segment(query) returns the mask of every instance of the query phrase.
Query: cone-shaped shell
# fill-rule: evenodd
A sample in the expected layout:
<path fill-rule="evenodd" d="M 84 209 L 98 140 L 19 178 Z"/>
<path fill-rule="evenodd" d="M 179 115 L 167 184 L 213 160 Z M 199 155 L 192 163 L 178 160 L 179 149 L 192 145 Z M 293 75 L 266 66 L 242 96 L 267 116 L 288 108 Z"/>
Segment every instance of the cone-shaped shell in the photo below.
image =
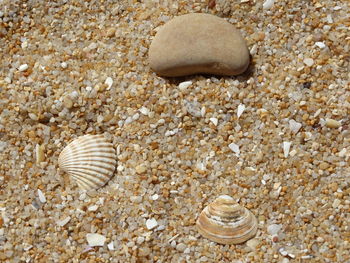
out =
<path fill-rule="evenodd" d="M 237 244 L 242 243 L 255 236 L 257 229 L 257 220 L 253 214 L 247 209 L 241 206 L 237 203 L 230 196 L 222 195 L 204 209 L 199 216 L 196 223 L 199 233 L 212 241 L 222 244 Z"/>
<path fill-rule="evenodd" d="M 80 188 L 86 190 L 96 189 L 101 187 L 107 183 L 113 175 L 116 164 L 116 152 L 111 143 L 106 140 L 104 136 L 100 135 L 86 135 L 78 138 L 73 141 L 66 146 L 59 156 L 58 161 L 59 167 L 75 180 Z"/>

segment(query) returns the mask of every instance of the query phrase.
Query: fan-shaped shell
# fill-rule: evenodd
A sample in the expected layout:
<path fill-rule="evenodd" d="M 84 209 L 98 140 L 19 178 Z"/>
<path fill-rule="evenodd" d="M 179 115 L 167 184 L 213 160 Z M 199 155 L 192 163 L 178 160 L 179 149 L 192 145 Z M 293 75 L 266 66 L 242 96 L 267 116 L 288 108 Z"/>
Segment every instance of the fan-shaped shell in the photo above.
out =
<path fill-rule="evenodd" d="M 220 196 L 213 202 L 206 207 L 204 209 L 199 216 L 196 223 L 199 233 L 211 240 L 223 244 L 237 244 L 242 243 L 255 236 L 257 229 L 257 220 L 253 214 L 247 209 L 237 204 L 231 196 L 223 195 Z"/>
<path fill-rule="evenodd" d="M 116 164 L 116 152 L 112 145 L 103 135 L 86 135 L 78 138 L 68 144 L 60 154 L 58 160 L 59 167 L 69 175 L 76 181 L 80 188 L 87 190 L 100 188 L 108 182 L 113 175 Z"/>

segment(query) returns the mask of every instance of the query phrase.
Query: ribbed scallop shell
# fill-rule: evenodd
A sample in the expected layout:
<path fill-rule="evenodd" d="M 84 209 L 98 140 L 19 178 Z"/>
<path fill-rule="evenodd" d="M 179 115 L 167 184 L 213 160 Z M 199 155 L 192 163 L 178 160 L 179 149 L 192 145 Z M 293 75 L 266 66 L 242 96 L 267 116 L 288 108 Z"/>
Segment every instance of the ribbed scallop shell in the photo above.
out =
<path fill-rule="evenodd" d="M 253 214 L 247 209 L 241 206 L 237 203 L 230 196 L 222 195 L 204 209 L 199 216 L 196 223 L 199 233 L 212 241 L 223 244 L 237 244 L 242 243 L 255 236 L 257 229 L 257 220 Z"/>
<path fill-rule="evenodd" d="M 104 136 L 100 135 L 86 135 L 78 138 L 73 141 L 66 146 L 59 156 L 58 161 L 59 167 L 75 180 L 80 188 L 87 190 L 96 189 L 101 187 L 107 183 L 113 175 L 116 164 L 116 152 L 111 143 L 106 140 Z"/>

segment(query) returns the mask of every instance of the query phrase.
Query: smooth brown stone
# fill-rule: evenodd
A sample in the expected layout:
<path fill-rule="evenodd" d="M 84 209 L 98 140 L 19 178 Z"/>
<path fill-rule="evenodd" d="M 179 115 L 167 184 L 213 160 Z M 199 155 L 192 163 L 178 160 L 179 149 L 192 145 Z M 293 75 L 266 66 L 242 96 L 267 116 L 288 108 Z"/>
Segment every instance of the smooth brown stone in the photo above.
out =
<path fill-rule="evenodd" d="M 176 17 L 161 27 L 151 44 L 149 51 L 149 60 L 151 68 L 160 75 L 171 77 L 190 75 L 199 73 L 221 75 L 237 75 L 242 73 L 248 68 L 249 62 L 249 52 L 245 42 L 239 31 L 233 25 L 221 18 L 207 14 L 194 13 Z"/>

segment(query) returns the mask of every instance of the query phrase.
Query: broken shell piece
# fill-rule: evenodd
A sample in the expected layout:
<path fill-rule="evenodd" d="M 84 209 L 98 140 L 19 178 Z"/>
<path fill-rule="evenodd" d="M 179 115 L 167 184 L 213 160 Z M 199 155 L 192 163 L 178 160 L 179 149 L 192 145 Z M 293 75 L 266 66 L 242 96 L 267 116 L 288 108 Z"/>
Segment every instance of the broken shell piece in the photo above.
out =
<path fill-rule="evenodd" d="M 255 216 L 247 209 L 241 206 L 231 197 L 226 195 L 221 195 L 204 209 L 199 216 L 196 223 L 199 233 L 205 237 L 220 244 L 237 244 L 242 243 L 250 239 L 256 235 L 258 225 Z"/>
<path fill-rule="evenodd" d="M 82 190 L 98 189 L 107 183 L 113 175 L 116 164 L 116 154 L 112 144 L 106 140 L 104 136 L 100 135 L 86 135 L 78 138 L 66 146 L 59 156 L 58 161 L 59 167 L 74 179 Z"/>
<path fill-rule="evenodd" d="M 95 233 L 89 233 L 85 235 L 88 242 L 89 246 L 93 247 L 98 246 L 104 246 L 105 240 L 106 242 L 106 237 L 105 237 L 102 235 Z"/>

